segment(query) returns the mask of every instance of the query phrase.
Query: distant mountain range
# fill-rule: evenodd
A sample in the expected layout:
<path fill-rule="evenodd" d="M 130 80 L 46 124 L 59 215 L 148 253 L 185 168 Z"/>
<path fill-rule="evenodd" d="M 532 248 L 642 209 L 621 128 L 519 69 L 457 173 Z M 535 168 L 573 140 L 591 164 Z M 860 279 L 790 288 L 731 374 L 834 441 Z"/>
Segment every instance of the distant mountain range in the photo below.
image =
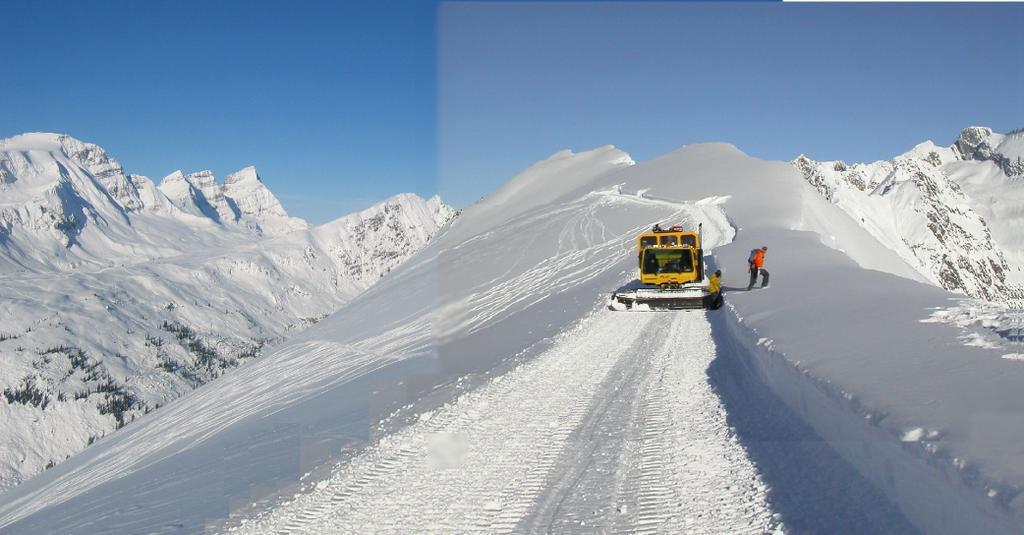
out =
<path fill-rule="evenodd" d="M 848 163 L 841 161 L 815 161 L 803 154 L 792 161 L 810 184 L 829 201 L 839 206 L 886 246 L 899 253 L 904 260 L 937 286 L 974 297 L 1003 302 L 1019 307 L 1024 306 L 1024 187 L 1024 130 L 1002 136 L 985 127 L 968 127 L 950 146 L 938 146 L 929 140 L 889 160 L 870 163 Z"/>
<path fill-rule="evenodd" d="M 437 197 L 427 200 L 411 194 L 400 194 L 365 210 L 316 227 L 288 214 L 252 166 L 227 176 L 221 186 L 210 171 L 172 173 L 157 185 L 147 177 L 129 174 L 102 148 L 64 135 L 32 133 L 0 140 L 0 295 L 0 420 L 0 490 L 15 484 L 68 457 L 119 426 L 261 354 L 263 349 L 312 324 L 355 296 L 421 248 L 457 215 Z"/>

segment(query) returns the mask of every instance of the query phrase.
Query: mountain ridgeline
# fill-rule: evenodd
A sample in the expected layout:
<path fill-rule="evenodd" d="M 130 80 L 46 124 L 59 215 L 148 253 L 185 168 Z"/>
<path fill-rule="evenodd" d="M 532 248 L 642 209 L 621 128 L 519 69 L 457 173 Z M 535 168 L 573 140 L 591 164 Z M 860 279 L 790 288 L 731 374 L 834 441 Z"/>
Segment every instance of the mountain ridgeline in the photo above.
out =
<path fill-rule="evenodd" d="M 13 485 L 70 456 L 116 428 L 262 354 L 264 349 L 317 322 L 371 285 L 416 252 L 450 223 L 457 213 L 436 197 L 428 200 L 402 193 L 367 209 L 315 227 L 289 215 L 252 166 L 227 176 L 221 185 L 209 171 L 171 174 L 157 185 L 147 177 L 131 174 L 101 148 L 62 134 L 27 134 L 0 141 L 0 323 L 0 417 L 5 423 L 0 434 L 0 490 Z"/>
<path fill-rule="evenodd" d="M 1024 187 L 1024 130 L 1002 136 L 985 127 L 968 127 L 950 146 L 939 146 L 927 141 L 887 161 L 848 164 L 842 161 L 815 161 L 802 154 L 791 162 L 822 196 L 840 207 L 885 245 L 895 251 L 930 281 L 948 290 L 1021 308 L 1024 304 Z"/>
<path fill-rule="evenodd" d="M 0 141 L 0 243 L 3 247 L 0 267 L 39 272 L 115 265 L 181 254 L 200 246 L 274 236 L 309 227 L 305 221 L 288 215 L 253 167 L 229 175 L 221 187 L 209 170 L 186 174 L 176 170 L 157 185 L 146 176 L 126 173 L 121 164 L 97 145 L 83 142 L 66 135 L 46 134 L 26 134 Z"/>

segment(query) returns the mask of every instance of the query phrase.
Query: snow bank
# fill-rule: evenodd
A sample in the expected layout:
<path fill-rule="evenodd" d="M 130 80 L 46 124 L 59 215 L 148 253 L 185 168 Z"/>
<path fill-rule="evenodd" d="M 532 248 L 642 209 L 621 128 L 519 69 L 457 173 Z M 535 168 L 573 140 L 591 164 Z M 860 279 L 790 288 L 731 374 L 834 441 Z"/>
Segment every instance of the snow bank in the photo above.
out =
<path fill-rule="evenodd" d="M 949 325 L 921 322 L 932 307 L 950 303 L 946 292 L 921 284 L 913 284 L 884 273 L 861 270 L 836 252 L 822 249 L 815 235 L 794 233 L 755 233 L 716 251 L 716 260 L 723 265 L 742 264 L 748 250 L 760 242 L 772 243 L 767 266 L 774 276 L 769 289 L 728 293 L 729 311 L 723 315 L 728 338 L 742 348 L 743 364 L 826 439 L 839 454 L 888 495 L 919 528 L 928 533 L 1017 533 L 1022 520 L 1018 495 L 1022 477 L 1020 460 L 1024 407 L 1018 396 L 1010 395 L 1024 380 L 1024 368 L 1002 358 L 1003 351 L 964 346 Z"/>

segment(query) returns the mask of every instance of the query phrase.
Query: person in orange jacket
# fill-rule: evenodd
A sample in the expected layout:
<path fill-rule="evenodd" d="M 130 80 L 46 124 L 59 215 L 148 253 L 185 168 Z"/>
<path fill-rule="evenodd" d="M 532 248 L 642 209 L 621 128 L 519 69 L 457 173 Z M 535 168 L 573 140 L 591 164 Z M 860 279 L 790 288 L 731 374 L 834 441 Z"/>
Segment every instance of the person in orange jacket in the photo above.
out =
<path fill-rule="evenodd" d="M 750 276 L 750 281 L 747 290 L 752 290 L 756 282 L 759 272 L 762 276 L 762 282 L 761 287 L 766 288 L 769 284 L 769 272 L 763 268 L 765 255 L 768 249 L 767 246 L 762 246 L 761 248 L 752 250 L 748 260 Z"/>

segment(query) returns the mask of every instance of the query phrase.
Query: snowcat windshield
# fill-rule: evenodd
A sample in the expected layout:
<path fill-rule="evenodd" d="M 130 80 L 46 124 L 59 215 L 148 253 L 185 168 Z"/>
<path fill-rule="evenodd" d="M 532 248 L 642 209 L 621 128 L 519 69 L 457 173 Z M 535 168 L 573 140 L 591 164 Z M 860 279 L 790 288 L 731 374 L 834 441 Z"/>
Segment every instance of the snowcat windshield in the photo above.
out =
<path fill-rule="evenodd" d="M 693 257 L 691 249 L 648 249 L 644 251 L 643 268 L 643 273 L 653 275 L 661 273 L 688 273 L 694 271 Z"/>

